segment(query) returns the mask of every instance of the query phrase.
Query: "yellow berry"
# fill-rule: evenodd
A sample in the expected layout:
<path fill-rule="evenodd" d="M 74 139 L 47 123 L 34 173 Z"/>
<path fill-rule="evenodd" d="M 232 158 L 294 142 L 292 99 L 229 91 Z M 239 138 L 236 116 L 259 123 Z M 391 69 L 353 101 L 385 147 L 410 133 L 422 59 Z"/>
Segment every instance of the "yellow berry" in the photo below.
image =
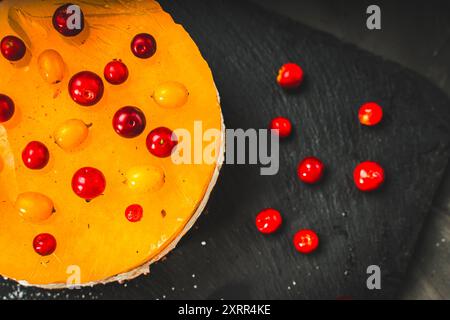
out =
<path fill-rule="evenodd" d="M 148 165 L 149 166 L 139 166 L 131 168 L 127 171 L 126 176 L 126 183 L 129 188 L 134 191 L 138 193 L 145 193 L 159 190 L 164 184 L 165 180 L 165 176 L 163 171 L 160 167 Z"/>
<path fill-rule="evenodd" d="M 65 122 L 56 129 L 54 136 L 55 141 L 58 146 L 65 150 L 70 150 L 75 148 L 81 145 L 87 138 L 89 134 L 89 126 L 82 121 L 77 119 L 72 119 Z"/>
<path fill-rule="evenodd" d="M 61 82 L 64 76 L 64 70 L 65 68 L 63 59 L 59 53 L 54 50 L 51 49 L 43 51 L 38 58 L 38 62 L 39 72 L 42 78 L 47 82 L 51 84 L 55 84 Z"/>
<path fill-rule="evenodd" d="M 41 222 L 46 220 L 51 217 L 55 210 L 54 205 L 52 200 L 46 196 L 42 194 L 34 192 L 27 192 L 19 195 L 15 203 L 15 207 L 19 212 L 19 213 L 26 221 L 35 222 Z"/>
<path fill-rule="evenodd" d="M 159 105 L 163 107 L 170 108 L 177 108 L 182 106 L 186 103 L 188 99 L 189 93 L 185 86 L 182 84 L 174 81 L 170 81 L 161 84 L 157 86 L 153 94 L 153 98 L 155 102 Z"/>

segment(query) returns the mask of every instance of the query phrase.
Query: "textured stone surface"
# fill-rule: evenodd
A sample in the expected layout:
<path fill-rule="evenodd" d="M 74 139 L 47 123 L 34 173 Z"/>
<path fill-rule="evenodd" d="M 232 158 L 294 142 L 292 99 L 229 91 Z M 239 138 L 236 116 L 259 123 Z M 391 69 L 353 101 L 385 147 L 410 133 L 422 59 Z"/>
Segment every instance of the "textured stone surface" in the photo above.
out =
<path fill-rule="evenodd" d="M 366 8 L 374 3 L 370 0 L 348 0 L 343 3 L 338 3 L 333 0 L 253 0 L 253 2 L 265 6 L 269 9 L 293 18 L 312 27 L 332 34 L 345 41 L 356 45 L 390 60 L 396 61 L 424 76 L 450 96 L 450 59 L 450 2 L 443 0 L 434 0 L 426 2 L 419 0 L 409 0 L 407 9 L 403 0 L 379 0 L 375 3 L 382 9 L 382 31 L 367 30 L 366 25 Z M 448 299 L 450 295 L 450 268 L 450 199 L 450 169 L 448 165 L 441 184 L 436 194 L 431 211 L 419 238 L 419 245 L 411 261 L 408 273 L 400 297 L 411 299 Z"/>
<path fill-rule="evenodd" d="M 295 124 L 295 135 L 281 144 L 279 175 L 262 177 L 257 166 L 225 166 L 206 213 L 173 253 L 152 268 L 152 275 L 139 278 L 124 285 L 114 284 L 75 291 L 46 292 L 34 289 L 21 289 L 9 282 L 2 282 L 0 292 L 1 296 L 35 298 L 45 297 L 144 298 L 335 298 L 343 296 L 357 298 L 389 298 L 395 296 L 400 287 L 419 233 L 449 156 L 449 102 L 445 95 L 420 77 L 396 64 L 385 61 L 325 34 L 260 10 L 242 1 L 181 0 L 160 2 L 189 31 L 212 68 L 221 96 L 226 125 L 230 128 L 265 128 L 273 116 L 287 115 Z M 357 163 L 368 159 L 380 162 L 386 170 L 387 182 L 381 190 L 367 195 L 357 191 L 352 182 L 352 171 Z M 274 81 L 278 67 L 288 60 L 298 61 L 303 67 L 307 76 L 303 87 L 298 92 L 287 94 L 278 88 Z M 319 186 L 307 187 L 298 182 L 295 172 L 298 161 L 307 155 L 317 155 L 327 166 L 326 178 Z M 285 215 L 285 224 L 279 233 L 265 238 L 257 232 L 253 224 L 255 213 L 267 206 L 279 208 Z M 292 247 L 292 237 L 297 230 L 304 227 L 316 229 L 321 238 L 320 250 L 312 256 L 300 256 Z M 369 100 L 380 101 L 387 116 L 378 128 L 360 128 L 357 119 L 358 105 Z M 373 264 L 380 265 L 382 272 L 382 291 L 369 291 L 366 287 L 366 267 Z"/>

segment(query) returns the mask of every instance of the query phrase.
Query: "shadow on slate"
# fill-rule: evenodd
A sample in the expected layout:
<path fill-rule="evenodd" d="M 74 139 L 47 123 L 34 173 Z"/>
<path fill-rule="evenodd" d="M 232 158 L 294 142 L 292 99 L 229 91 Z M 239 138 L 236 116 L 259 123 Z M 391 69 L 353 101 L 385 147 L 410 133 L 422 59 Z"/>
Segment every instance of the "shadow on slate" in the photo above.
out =
<path fill-rule="evenodd" d="M 193 37 L 212 69 L 222 100 L 223 111 L 227 128 L 265 128 L 273 117 L 280 115 L 289 117 L 295 125 L 295 136 L 281 143 L 279 175 L 259 176 L 259 166 L 226 165 L 204 214 L 174 252 L 151 268 L 151 274 L 123 284 L 111 284 L 78 290 L 48 291 L 21 287 L 9 281 L 0 282 L 0 295 L 6 298 L 80 298 L 203 299 L 207 298 L 242 299 L 335 299 L 341 297 L 378 299 L 396 297 L 426 215 L 449 157 L 449 101 L 444 94 L 414 73 L 327 35 L 281 17 L 271 14 L 243 1 L 180 0 L 165 0 L 160 3 Z M 369 159 L 381 163 L 386 170 L 387 182 L 381 190 L 371 193 L 360 193 L 353 184 L 352 173 L 357 163 Z M 325 162 L 327 171 L 325 180 L 319 185 L 310 187 L 300 183 L 295 175 L 298 160 L 313 154 Z M 305 69 L 306 79 L 300 91 L 288 94 L 277 87 L 275 80 L 278 67 L 289 60 L 297 62 Z M 254 216 L 264 207 L 277 207 L 285 216 L 283 229 L 275 235 L 261 236 L 254 226 Z M 292 236 L 301 228 L 311 228 L 317 231 L 321 241 L 320 250 L 309 256 L 298 254 L 292 244 Z M 385 109 L 385 118 L 378 128 L 364 128 L 359 125 L 357 116 L 358 106 L 367 101 L 378 101 Z M 368 290 L 366 286 L 366 268 L 373 264 L 381 266 L 382 290 Z"/>

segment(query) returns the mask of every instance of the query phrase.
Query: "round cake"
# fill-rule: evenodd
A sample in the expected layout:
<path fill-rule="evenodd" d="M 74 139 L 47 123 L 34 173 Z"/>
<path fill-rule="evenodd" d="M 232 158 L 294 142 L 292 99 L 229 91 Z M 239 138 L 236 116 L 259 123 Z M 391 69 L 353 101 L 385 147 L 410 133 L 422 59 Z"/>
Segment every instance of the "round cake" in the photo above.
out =
<path fill-rule="evenodd" d="M 217 179 L 224 153 L 224 128 L 218 95 L 210 69 L 189 34 L 153 1 L 121 0 L 85 0 L 64 4 L 54 0 L 32 1 L 7 0 L 0 2 L 0 36 L 2 40 L 0 62 L 0 244 L 0 274 L 24 284 L 50 288 L 90 285 L 130 279 L 149 271 L 149 265 L 166 255 L 189 229 L 204 209 L 210 193 Z"/>

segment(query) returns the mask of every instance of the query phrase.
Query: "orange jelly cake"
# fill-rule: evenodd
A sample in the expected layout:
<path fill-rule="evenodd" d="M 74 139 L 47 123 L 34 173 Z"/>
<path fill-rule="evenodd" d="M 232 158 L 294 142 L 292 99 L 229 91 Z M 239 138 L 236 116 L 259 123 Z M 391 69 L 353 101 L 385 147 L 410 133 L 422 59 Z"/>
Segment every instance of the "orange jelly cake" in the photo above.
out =
<path fill-rule="evenodd" d="M 224 129 L 218 95 L 210 69 L 187 32 L 152 0 L 84 0 L 65 4 L 55 0 L 8 0 L 0 2 L 0 247 L 0 275 L 24 284 L 50 288 L 62 288 L 75 285 L 89 285 L 130 279 L 148 272 L 150 264 L 166 255 L 194 223 L 205 206 L 217 178 L 223 159 Z M 198 153 L 211 155 L 208 161 L 198 161 Z"/>

